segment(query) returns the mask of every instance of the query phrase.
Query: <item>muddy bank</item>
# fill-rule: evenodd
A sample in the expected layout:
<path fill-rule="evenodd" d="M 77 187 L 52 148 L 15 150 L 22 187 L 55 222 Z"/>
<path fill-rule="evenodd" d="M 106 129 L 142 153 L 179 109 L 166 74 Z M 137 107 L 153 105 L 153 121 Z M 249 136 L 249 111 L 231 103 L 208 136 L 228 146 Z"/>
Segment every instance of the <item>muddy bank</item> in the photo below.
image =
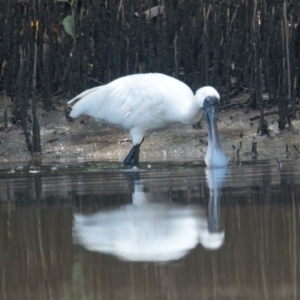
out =
<path fill-rule="evenodd" d="M 122 161 L 132 146 L 127 132 L 114 126 L 96 122 L 91 118 L 85 116 L 78 118 L 72 122 L 68 122 L 65 117 L 63 106 L 47 113 L 39 106 L 38 115 L 41 130 L 42 152 L 41 156 L 43 162 L 61 162 L 103 160 L 108 161 Z M 259 111 L 251 110 L 246 113 L 241 109 L 230 108 L 219 112 L 219 120 L 218 125 L 221 143 L 226 154 L 232 162 L 237 161 L 236 150 L 242 141 L 242 146 L 239 156 L 240 160 L 252 160 L 251 150 L 253 139 L 257 142 L 258 159 L 267 159 L 276 157 L 286 160 L 286 145 L 288 145 L 290 158 L 298 157 L 297 152 L 293 146 L 294 145 L 300 149 L 299 139 L 300 121 L 298 116 L 292 123 L 294 129 L 281 132 L 277 129 L 277 124 L 278 115 L 276 114 L 265 117 L 269 125 L 270 136 L 258 136 L 257 131 L 258 121 L 250 122 L 250 118 L 259 114 Z M 141 163 L 145 162 L 169 160 L 204 160 L 207 138 L 204 119 L 200 129 L 194 129 L 190 126 L 178 124 L 168 130 L 157 132 L 145 140 L 141 148 Z M 0 162 L 30 161 L 31 156 L 26 147 L 24 135 L 20 126 L 9 124 L 9 128 L 1 132 L 0 137 L 1 146 L 0 155 Z M 64 105 L 67 99 L 60 101 Z M 3 116 L 3 109 L 0 114 Z"/>

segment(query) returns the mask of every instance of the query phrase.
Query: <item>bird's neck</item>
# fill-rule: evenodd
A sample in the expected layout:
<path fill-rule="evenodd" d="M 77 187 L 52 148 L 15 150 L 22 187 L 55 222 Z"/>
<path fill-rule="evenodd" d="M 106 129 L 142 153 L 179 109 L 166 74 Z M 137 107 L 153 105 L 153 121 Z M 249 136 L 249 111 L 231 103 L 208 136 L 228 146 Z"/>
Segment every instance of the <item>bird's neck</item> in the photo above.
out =
<path fill-rule="evenodd" d="M 196 101 L 193 101 L 189 103 L 185 109 L 185 113 L 183 114 L 183 118 L 181 122 L 185 124 L 189 124 L 193 125 L 197 123 L 201 120 L 203 113 L 203 111 Z"/>

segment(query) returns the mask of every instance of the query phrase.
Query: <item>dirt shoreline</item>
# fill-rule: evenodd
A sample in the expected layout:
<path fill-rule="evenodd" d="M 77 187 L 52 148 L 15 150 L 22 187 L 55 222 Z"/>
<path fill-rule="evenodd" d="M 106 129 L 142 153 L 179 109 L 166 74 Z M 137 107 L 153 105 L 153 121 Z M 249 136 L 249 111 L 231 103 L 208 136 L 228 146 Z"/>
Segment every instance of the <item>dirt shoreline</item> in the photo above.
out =
<path fill-rule="evenodd" d="M 82 161 L 122 161 L 132 146 L 127 132 L 117 127 L 97 122 L 86 116 L 80 117 L 72 122 L 67 121 L 62 107 L 47 113 L 39 107 L 38 116 L 41 130 L 42 162 L 47 163 L 57 162 L 58 163 Z M 252 110 L 246 113 L 241 109 L 230 108 L 219 112 L 219 119 L 218 126 L 221 143 L 224 150 L 232 163 L 237 160 L 236 151 L 242 141 L 242 148 L 239 155 L 240 160 L 251 160 L 251 147 L 254 139 L 257 143 L 258 159 L 271 159 L 276 156 L 283 160 L 287 159 L 286 146 L 288 144 L 290 158 L 297 158 L 298 154 L 292 145 L 294 145 L 300 149 L 299 136 L 288 129 L 281 132 L 277 129 L 277 115 L 272 115 L 265 117 L 269 125 L 270 137 L 257 135 L 258 120 L 251 123 L 249 119 L 260 112 L 256 110 Z M 141 148 L 140 162 L 183 160 L 199 160 L 204 162 L 207 138 L 204 120 L 201 129 L 194 129 L 188 125 L 178 124 L 167 130 L 156 132 L 146 139 Z M 29 161 L 33 158 L 27 150 L 23 132 L 21 126 L 9 124 L 9 128 L 1 132 L 0 139 L 1 144 L 0 157 L 0 162 L 14 162 Z M 298 116 L 292 123 L 294 132 L 300 132 L 300 121 Z M 234 151 L 232 144 L 236 147 Z M 3 116 L 3 109 L 0 114 Z"/>

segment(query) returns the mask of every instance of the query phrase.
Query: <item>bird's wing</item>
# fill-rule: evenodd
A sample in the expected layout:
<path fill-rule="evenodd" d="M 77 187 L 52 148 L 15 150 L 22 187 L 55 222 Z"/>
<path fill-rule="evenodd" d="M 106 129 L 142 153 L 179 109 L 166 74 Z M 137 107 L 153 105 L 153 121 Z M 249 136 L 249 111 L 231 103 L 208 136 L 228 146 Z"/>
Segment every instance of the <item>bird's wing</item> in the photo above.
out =
<path fill-rule="evenodd" d="M 120 78 L 106 85 L 85 91 L 73 99 L 68 102 L 70 105 L 74 104 L 70 116 L 75 117 L 82 114 L 86 114 L 98 119 L 123 126 L 126 130 L 135 127 L 146 128 L 153 127 L 153 130 L 163 127 L 163 123 L 167 124 L 178 121 L 178 116 L 185 107 L 185 100 L 187 104 L 193 96 L 192 91 L 183 83 L 171 77 L 160 74 L 138 74 Z"/>

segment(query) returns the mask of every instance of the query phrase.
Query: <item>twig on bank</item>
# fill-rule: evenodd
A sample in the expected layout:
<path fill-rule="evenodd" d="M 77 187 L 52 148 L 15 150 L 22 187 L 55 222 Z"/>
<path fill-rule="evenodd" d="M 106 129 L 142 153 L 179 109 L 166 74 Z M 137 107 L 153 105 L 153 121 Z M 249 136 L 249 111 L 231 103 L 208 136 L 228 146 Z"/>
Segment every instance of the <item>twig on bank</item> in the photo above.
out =
<path fill-rule="evenodd" d="M 251 151 L 252 157 L 257 157 L 258 156 L 257 149 L 257 143 L 254 138 L 252 142 L 252 147 Z"/>
<path fill-rule="evenodd" d="M 237 156 L 239 156 L 239 153 L 242 147 L 242 143 L 240 140 L 239 144 L 240 145 L 238 150 L 237 148 Z"/>
<path fill-rule="evenodd" d="M 299 155 L 300 152 L 296 145 L 293 145 L 293 146 Z"/>
<path fill-rule="evenodd" d="M 278 167 L 280 170 L 282 168 L 282 164 L 280 160 L 275 156 L 275 160 L 277 161 Z"/>

